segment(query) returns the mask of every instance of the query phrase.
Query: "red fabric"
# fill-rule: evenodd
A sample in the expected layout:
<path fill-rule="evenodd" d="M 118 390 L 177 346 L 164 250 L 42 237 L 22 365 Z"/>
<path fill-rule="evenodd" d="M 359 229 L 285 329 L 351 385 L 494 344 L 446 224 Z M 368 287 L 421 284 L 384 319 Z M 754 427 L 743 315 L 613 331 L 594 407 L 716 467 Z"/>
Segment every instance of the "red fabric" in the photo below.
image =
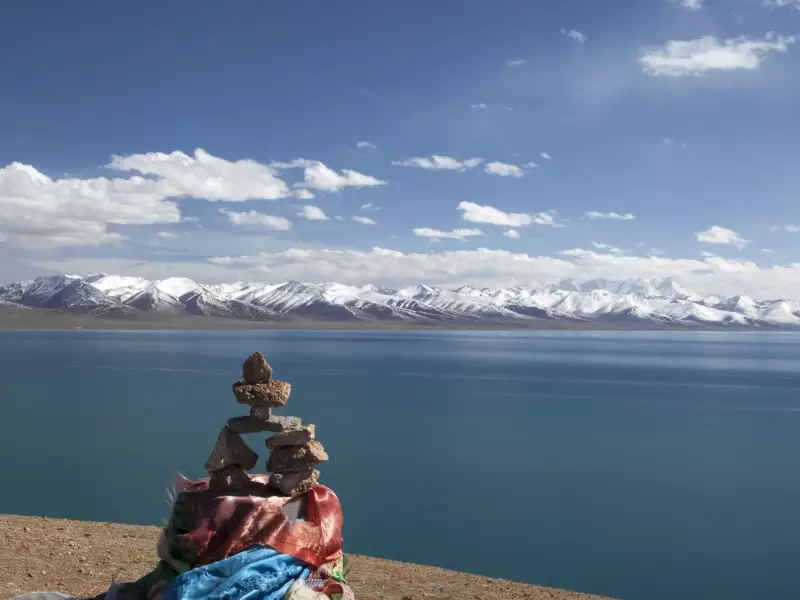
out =
<path fill-rule="evenodd" d="M 187 536 L 189 544 L 198 557 L 193 567 L 209 564 L 238 553 L 256 544 L 265 544 L 282 553 L 293 556 L 316 567 L 342 557 L 342 532 L 343 515 L 338 499 L 333 491 L 323 485 L 316 485 L 307 492 L 306 520 L 290 522 L 281 510 L 291 498 L 279 495 L 267 485 L 268 475 L 250 475 L 251 486 L 235 495 L 220 496 L 218 491 L 209 489 L 209 479 L 181 481 L 178 499 L 191 505 L 195 519 L 193 531 Z"/>

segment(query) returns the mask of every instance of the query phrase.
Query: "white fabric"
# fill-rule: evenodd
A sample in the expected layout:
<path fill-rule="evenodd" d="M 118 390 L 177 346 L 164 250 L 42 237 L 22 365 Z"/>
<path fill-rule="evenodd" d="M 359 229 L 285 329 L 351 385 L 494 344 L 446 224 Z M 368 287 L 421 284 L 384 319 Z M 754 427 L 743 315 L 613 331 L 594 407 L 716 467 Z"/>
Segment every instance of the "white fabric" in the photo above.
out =
<path fill-rule="evenodd" d="M 321 592 L 317 592 L 306 586 L 304 580 L 296 580 L 289 588 L 284 596 L 284 600 L 329 600 L 328 596 Z"/>

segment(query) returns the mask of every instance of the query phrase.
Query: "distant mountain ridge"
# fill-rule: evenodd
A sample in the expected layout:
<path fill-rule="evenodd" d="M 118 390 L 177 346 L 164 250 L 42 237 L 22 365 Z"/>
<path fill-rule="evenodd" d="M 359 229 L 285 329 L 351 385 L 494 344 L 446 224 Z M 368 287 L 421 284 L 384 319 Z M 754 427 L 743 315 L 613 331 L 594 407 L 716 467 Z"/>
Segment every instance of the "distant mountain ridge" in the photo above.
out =
<path fill-rule="evenodd" d="M 254 320 L 290 321 L 297 319 L 327 321 L 385 321 L 436 324 L 524 324 L 533 320 L 555 320 L 593 323 L 687 325 L 728 325 L 750 327 L 800 327 L 800 307 L 793 299 L 757 300 L 741 295 L 729 297 L 701 296 L 684 288 L 671 278 L 651 279 L 633 278 L 620 281 L 597 279 L 583 282 L 567 279 L 545 287 L 478 288 L 467 286 L 451 289 L 420 285 L 394 289 L 370 285 L 352 286 L 331 282 L 317 284 L 289 281 L 275 284 L 254 282 L 204 285 L 190 279 L 177 277 L 153 281 L 137 277 L 99 274 L 86 277 L 71 275 L 56 275 L 0 286 L 0 306 L 3 310 L 46 309 L 109 317 L 155 314 L 163 316 L 192 315 Z"/>

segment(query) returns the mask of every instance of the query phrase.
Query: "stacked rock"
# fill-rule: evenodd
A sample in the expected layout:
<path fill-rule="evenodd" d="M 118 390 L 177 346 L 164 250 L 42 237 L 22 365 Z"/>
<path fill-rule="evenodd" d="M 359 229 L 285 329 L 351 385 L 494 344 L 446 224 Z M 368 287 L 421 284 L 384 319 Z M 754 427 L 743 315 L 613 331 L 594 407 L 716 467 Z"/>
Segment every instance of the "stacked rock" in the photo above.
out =
<path fill-rule="evenodd" d="M 272 473 L 269 479 L 271 485 L 285 495 L 294 496 L 303 494 L 318 481 L 319 473 L 313 466 L 329 459 L 321 443 L 315 440 L 315 428 L 313 424 L 303 425 L 300 418 L 291 416 L 272 416 L 272 409 L 286 405 L 292 388 L 289 383 L 273 379 L 271 368 L 260 351 L 247 358 L 243 365 L 243 380 L 233 383 L 233 392 L 238 402 L 250 406 L 250 416 L 230 418 L 220 434 L 213 451 L 206 464 L 214 488 L 242 489 L 250 482 L 246 472 L 255 467 L 258 457 L 244 442 L 240 434 L 262 432 L 273 432 L 277 434 L 267 440 L 267 448 L 271 452 L 266 469 Z"/>

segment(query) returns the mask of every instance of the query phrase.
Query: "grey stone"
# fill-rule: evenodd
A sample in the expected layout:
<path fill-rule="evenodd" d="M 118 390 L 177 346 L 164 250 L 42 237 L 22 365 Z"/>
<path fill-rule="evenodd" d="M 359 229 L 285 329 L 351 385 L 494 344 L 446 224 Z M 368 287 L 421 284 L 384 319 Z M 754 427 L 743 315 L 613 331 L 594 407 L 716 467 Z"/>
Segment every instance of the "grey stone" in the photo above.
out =
<path fill-rule="evenodd" d="M 301 446 L 313 440 L 315 435 L 315 424 L 309 424 L 296 429 L 287 430 L 272 437 L 266 440 L 266 445 L 270 450 L 284 446 Z"/>
<path fill-rule="evenodd" d="M 227 425 L 232 431 L 243 434 L 262 432 L 282 432 L 289 429 L 296 429 L 302 426 L 302 422 L 299 417 L 287 416 L 276 416 L 272 415 L 269 419 L 261 419 L 251 416 L 234 417 L 228 420 Z"/>
<path fill-rule="evenodd" d="M 292 473 L 311 469 L 313 465 L 323 462 L 328 461 L 328 456 L 320 442 L 313 440 L 306 444 L 299 446 L 285 446 L 279 447 L 272 451 L 267 462 L 267 471 L 274 473 Z"/>
<path fill-rule="evenodd" d="M 274 473 L 270 475 L 269 482 L 271 486 L 277 489 L 285 495 L 295 496 L 306 493 L 310 488 L 316 484 L 320 474 L 318 470 L 312 469 L 290 473 Z"/>
<path fill-rule="evenodd" d="M 205 465 L 206 470 L 210 473 L 216 472 L 231 466 L 237 466 L 247 470 L 252 469 L 256 465 L 258 458 L 257 454 L 251 449 L 247 445 L 238 433 L 227 426 L 225 426 L 219 435 L 217 441 L 213 450 Z"/>
<path fill-rule="evenodd" d="M 285 405 L 289 399 L 291 388 L 289 383 L 273 379 L 268 383 L 257 383 L 253 384 L 242 381 L 235 382 L 233 385 L 233 392 L 238 402 L 244 404 L 252 406 L 258 405 L 262 406 L 277 407 Z"/>
<path fill-rule="evenodd" d="M 210 487 L 215 490 L 225 490 L 242 489 L 246 487 L 250 484 L 250 479 L 246 472 L 240 467 L 236 465 L 231 465 L 211 474 Z"/>
<path fill-rule="evenodd" d="M 250 416 L 261 420 L 266 420 L 270 419 L 272 415 L 271 411 L 272 407 L 260 405 L 257 405 L 250 408 Z"/>
<path fill-rule="evenodd" d="M 251 384 L 262 383 L 269 383 L 272 377 L 273 370 L 265 360 L 263 353 L 257 351 L 247 359 L 243 364 L 243 377 L 246 382 Z"/>

